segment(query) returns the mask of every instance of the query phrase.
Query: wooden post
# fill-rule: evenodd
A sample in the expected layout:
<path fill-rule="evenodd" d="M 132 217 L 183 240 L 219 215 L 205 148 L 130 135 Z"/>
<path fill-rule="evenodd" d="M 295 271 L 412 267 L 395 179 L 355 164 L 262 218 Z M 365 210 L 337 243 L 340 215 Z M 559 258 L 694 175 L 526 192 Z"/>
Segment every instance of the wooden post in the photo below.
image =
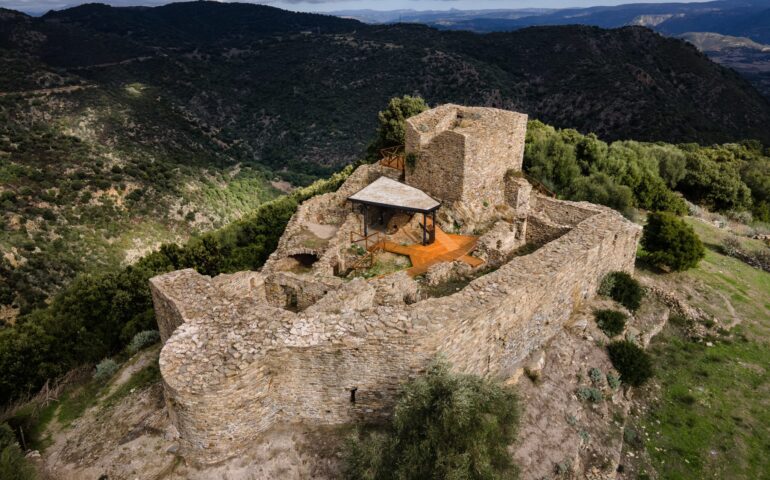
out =
<path fill-rule="evenodd" d="M 425 212 L 423 212 L 423 239 L 422 244 L 425 245 L 427 244 L 426 236 L 427 232 L 427 216 Z"/>
<path fill-rule="evenodd" d="M 368 209 L 366 204 L 364 204 L 363 207 L 363 227 L 364 237 L 368 237 L 367 216 Z"/>
<path fill-rule="evenodd" d="M 435 242 L 436 224 L 436 212 L 437 211 L 433 210 L 432 215 L 432 227 L 431 242 Z"/>

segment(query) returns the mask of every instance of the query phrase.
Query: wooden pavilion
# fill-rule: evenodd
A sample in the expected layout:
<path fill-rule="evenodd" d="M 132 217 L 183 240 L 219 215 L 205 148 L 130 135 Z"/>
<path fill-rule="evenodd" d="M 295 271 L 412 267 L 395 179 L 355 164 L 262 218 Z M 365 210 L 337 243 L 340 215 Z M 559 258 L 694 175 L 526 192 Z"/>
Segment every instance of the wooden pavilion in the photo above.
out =
<path fill-rule="evenodd" d="M 440 208 L 441 203 L 420 190 L 416 188 L 386 177 L 382 176 L 347 199 L 355 206 L 359 206 L 363 215 L 363 238 L 369 238 L 368 229 L 370 218 L 370 212 L 378 209 L 381 223 L 382 223 L 383 209 L 422 214 L 423 218 L 422 225 L 422 245 L 432 244 L 435 239 L 435 212 Z M 429 214 L 431 222 L 427 221 Z"/>

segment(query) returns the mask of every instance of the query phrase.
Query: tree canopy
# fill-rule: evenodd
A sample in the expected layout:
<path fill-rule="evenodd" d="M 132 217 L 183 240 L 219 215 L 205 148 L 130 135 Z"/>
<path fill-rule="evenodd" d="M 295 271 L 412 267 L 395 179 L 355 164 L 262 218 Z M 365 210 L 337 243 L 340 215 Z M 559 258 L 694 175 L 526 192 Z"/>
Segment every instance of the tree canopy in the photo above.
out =
<path fill-rule="evenodd" d="M 425 101 L 420 97 L 414 97 L 406 95 L 402 97 L 391 98 L 386 108 L 378 113 L 378 125 L 376 138 L 368 148 L 368 156 L 373 159 L 377 157 L 380 151 L 385 148 L 405 145 L 405 121 L 410 117 L 421 113 L 429 108 Z"/>
<path fill-rule="evenodd" d="M 648 216 L 641 241 L 642 246 L 647 254 L 647 260 L 652 264 L 664 266 L 676 271 L 680 271 L 695 267 L 705 255 L 703 244 L 691 226 L 687 225 L 683 220 L 665 212 L 655 212 Z"/>
<path fill-rule="evenodd" d="M 680 215 L 687 213 L 687 206 L 682 197 L 714 210 L 729 211 L 751 211 L 756 219 L 770 222 L 770 158 L 757 142 L 748 142 L 705 147 L 694 144 L 676 145 L 630 141 L 618 141 L 608 144 L 591 134 L 583 135 L 572 129 L 559 130 L 534 120 L 529 122 L 524 162 L 524 170 L 564 198 L 574 200 L 584 200 L 606 205 L 631 217 L 634 208 L 656 211 L 665 211 Z"/>
<path fill-rule="evenodd" d="M 516 471 L 507 448 L 515 439 L 519 413 L 516 397 L 511 390 L 475 376 L 451 373 L 447 363 L 437 362 L 430 367 L 425 375 L 407 384 L 397 403 L 391 425 L 385 433 L 376 433 L 350 441 L 346 464 L 346 478 L 360 480 L 422 480 L 435 479 L 490 480 L 515 478 Z"/>

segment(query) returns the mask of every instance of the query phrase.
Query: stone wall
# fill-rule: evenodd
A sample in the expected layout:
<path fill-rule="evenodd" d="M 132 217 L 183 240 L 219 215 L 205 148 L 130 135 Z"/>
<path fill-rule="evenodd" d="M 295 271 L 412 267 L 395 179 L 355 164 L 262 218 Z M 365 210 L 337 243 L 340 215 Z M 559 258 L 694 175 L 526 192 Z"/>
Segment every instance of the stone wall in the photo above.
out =
<path fill-rule="evenodd" d="M 488 266 L 497 266 L 505 263 L 511 254 L 516 250 L 524 245 L 526 241 L 526 222 L 508 222 L 501 220 L 494 224 L 492 228 L 478 239 L 475 257 L 484 259 Z"/>
<path fill-rule="evenodd" d="M 593 295 L 602 276 L 611 270 L 632 270 L 640 228 L 613 212 L 595 206 L 587 218 L 557 240 L 531 254 L 513 259 L 496 271 L 478 279 L 454 295 L 415 302 L 380 305 L 377 300 L 377 283 L 359 280 L 347 282 L 298 314 L 274 307 L 256 298 L 229 298 L 221 294 L 218 282 L 187 269 L 152 279 L 159 322 L 183 321 L 163 347 L 160 363 L 169 405 L 182 439 L 183 452 L 190 460 L 207 463 L 233 456 L 275 423 L 339 424 L 362 419 L 375 420 L 389 414 L 401 384 L 424 369 L 430 360 L 442 352 L 457 370 L 501 379 L 506 377 L 527 354 L 548 340 L 581 302 Z M 355 388 L 355 403 L 350 399 Z"/>
<path fill-rule="evenodd" d="M 283 308 L 292 310 L 301 311 L 314 304 L 323 297 L 331 290 L 338 288 L 342 280 L 333 276 L 327 277 L 322 277 L 306 275 L 300 275 L 289 272 L 278 272 L 267 276 L 264 280 L 264 288 L 267 303 L 274 307 Z"/>
<path fill-rule="evenodd" d="M 422 372 L 437 355 L 445 356 L 456 370 L 502 380 L 509 376 L 526 356 L 551 338 L 580 304 L 593 295 L 602 276 L 614 270 L 632 271 L 641 228 L 610 209 L 585 203 L 565 202 L 532 195 L 528 182 L 505 174 L 520 168 L 526 116 L 500 110 L 467 108 L 450 105 L 429 111 L 408 122 L 407 151 L 422 153 L 408 179 L 450 204 L 443 204 L 439 218 L 467 220 L 463 228 L 487 227 L 489 232 L 479 240 L 478 253 L 499 269 L 478 278 L 453 295 L 420 300 L 420 284 L 403 272 L 368 280 L 341 280 L 333 272 L 347 267 L 350 235 L 360 217 L 352 213 L 346 198 L 381 176 L 398 176 L 398 171 L 375 165 L 360 166 L 336 192 L 314 197 L 300 206 L 261 272 L 246 272 L 209 278 L 188 269 L 151 278 L 153 300 L 164 345 L 159 360 L 170 418 L 180 434 L 181 453 L 191 462 L 214 463 L 236 455 L 275 424 L 341 424 L 359 420 L 376 421 L 390 414 L 401 384 Z M 508 260 L 509 254 L 525 240 L 543 246 L 533 253 Z M 438 282 L 461 264 L 444 264 L 431 269 L 429 279 Z M 313 265 L 300 265 L 292 255 L 313 253 Z"/>

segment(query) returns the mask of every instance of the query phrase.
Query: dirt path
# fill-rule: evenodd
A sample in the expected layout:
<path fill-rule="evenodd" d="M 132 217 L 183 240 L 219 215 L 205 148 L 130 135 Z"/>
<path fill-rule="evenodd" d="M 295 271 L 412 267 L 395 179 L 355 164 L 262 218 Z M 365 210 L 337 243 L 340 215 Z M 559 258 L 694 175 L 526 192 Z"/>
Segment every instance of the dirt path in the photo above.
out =
<path fill-rule="evenodd" d="M 723 299 L 727 310 L 729 314 L 732 318 L 730 324 L 726 325 L 725 328 L 730 329 L 742 322 L 742 320 L 738 314 L 729 298 L 723 293 L 718 291 L 714 291 L 718 296 Z"/>
<path fill-rule="evenodd" d="M 0 92 L 0 97 L 15 95 L 27 96 L 56 94 L 63 93 L 69 93 L 77 91 L 96 87 L 96 85 L 90 84 L 86 84 L 84 85 L 75 85 L 43 89 L 9 92 Z"/>
<path fill-rule="evenodd" d="M 124 365 L 110 384 L 107 391 L 102 395 L 106 398 L 113 394 L 120 387 L 126 383 L 133 375 L 152 363 L 157 357 L 159 346 L 157 346 L 146 350 L 135 356 Z"/>
<path fill-rule="evenodd" d="M 107 67 L 111 66 L 124 65 L 133 63 L 146 61 L 152 59 L 157 58 L 164 55 L 152 55 L 148 56 L 142 56 L 128 59 L 116 62 L 111 62 L 84 66 L 71 68 L 70 70 L 86 70 L 90 69 Z"/>

